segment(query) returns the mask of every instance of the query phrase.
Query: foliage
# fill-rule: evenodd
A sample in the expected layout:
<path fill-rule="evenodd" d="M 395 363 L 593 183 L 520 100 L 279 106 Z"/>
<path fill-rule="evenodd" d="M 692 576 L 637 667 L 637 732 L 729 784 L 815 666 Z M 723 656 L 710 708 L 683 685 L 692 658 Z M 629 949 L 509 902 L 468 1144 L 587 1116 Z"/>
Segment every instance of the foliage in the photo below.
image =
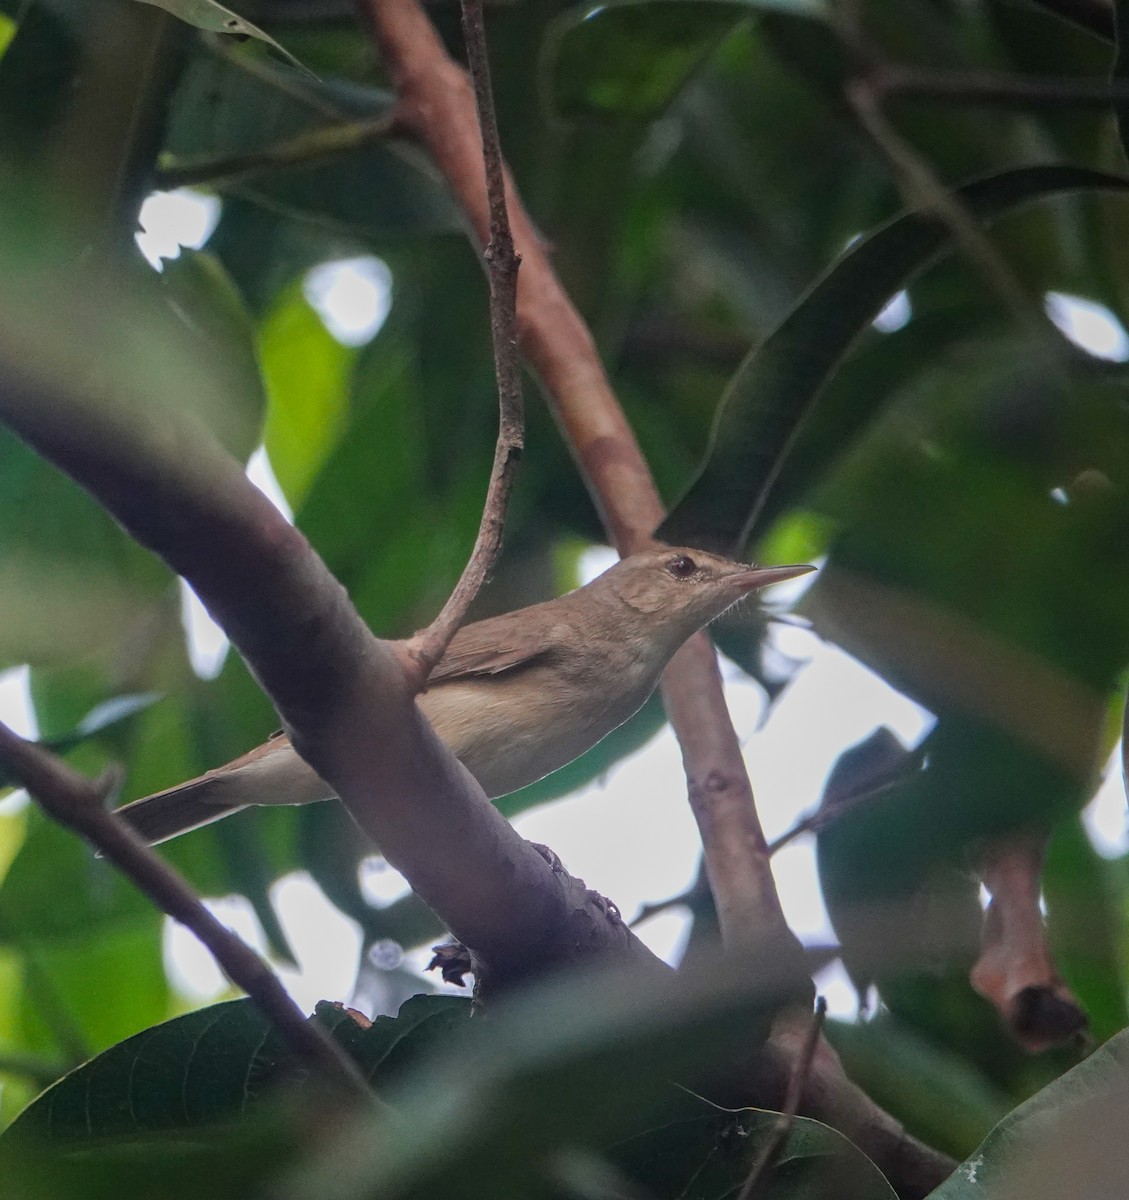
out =
<path fill-rule="evenodd" d="M 1129 653 L 1129 421 L 1124 364 L 1072 346 L 1042 316 L 1048 294 L 1076 295 L 1123 314 L 1129 306 L 1123 110 L 1027 101 L 984 110 L 934 94 L 885 96 L 886 133 L 863 130 L 844 85 L 884 66 L 943 71 L 970 87 L 974 72 L 1127 82 L 1129 54 L 1037 6 L 874 0 L 853 39 L 842 12 L 816 0 L 626 0 L 601 6 L 530 0 L 487 6 L 492 66 L 505 154 L 566 284 L 595 331 L 614 384 L 672 513 L 664 532 L 764 558 L 818 557 L 824 568 L 800 606 L 817 627 L 936 715 L 922 763 L 819 834 L 823 890 L 853 978 L 883 1001 L 874 1019 L 829 1030 L 853 1078 L 914 1133 L 956 1155 L 973 1154 L 938 1196 L 1004 1195 L 1061 1106 L 1125 1116 L 1121 1038 L 1077 1066 L 1073 1049 L 1027 1057 L 968 985 L 966 932 L 981 916 L 965 870 L 979 846 L 1034 821 L 1054 829 L 1044 889 L 1059 966 L 1102 1041 L 1126 1026 L 1126 858 L 1099 857 L 1078 820 L 1114 743 Z M 480 512 L 496 424 L 484 281 L 453 202 L 422 153 L 387 129 L 393 94 L 362 30 L 331 4 L 265 0 L 238 13 L 247 42 L 214 35 L 219 5 L 125 0 L 9 0 L 0 66 L 0 121 L 12 185 L 0 242 L 0 324 L 38 370 L 80 371 L 187 406 L 242 459 L 264 442 L 296 521 L 377 633 L 405 634 L 436 612 L 466 558 Z M 774 1121 L 675 1095 L 667 1080 L 702 1077 L 737 1046 L 734 1021 L 759 1021 L 761 999 L 712 1000 L 663 1024 L 643 996 L 586 1020 L 579 985 L 514 1016 L 515 1042 L 463 1028 L 450 998 L 420 998 L 364 1035 L 337 1012 L 337 1034 L 404 1046 L 392 1107 L 331 1162 L 302 1122 L 331 1121 L 300 1089 L 245 1103 L 286 1056 L 243 1000 L 187 1015 L 161 964 L 161 920 L 114 871 L 28 806 L 0 815 L 0 1116 L 9 1121 L 55 1078 L 0 1144 L 21 1197 L 196 1194 L 205 1169 L 216 1196 L 258 1194 L 270 1162 L 294 1197 L 318 1194 L 341 1166 L 340 1195 L 434 1195 L 438 1183 L 485 1195 L 733 1195 Z M 0 669 L 27 664 L 39 734 L 83 771 L 123 763 L 125 800 L 171 785 L 241 753 L 273 730 L 272 711 L 237 657 L 205 680 L 189 664 L 175 581 L 73 485 L 0 430 Z M 416 947 L 440 931 L 414 897 L 382 910 L 356 882 L 372 849 L 329 805 L 249 813 L 168 845 L 168 856 L 203 894 L 247 896 L 279 957 L 289 952 L 268 891 L 283 874 L 304 868 L 364 932 L 360 972 L 385 938 Z M 576 582 L 577 547 L 602 539 L 598 517 L 546 407 L 530 396 L 525 455 L 486 609 L 517 608 Z M 68 255 L 102 243 L 128 247 L 143 304 L 121 304 L 120 342 L 77 346 L 52 315 Z M 131 253 L 140 200 L 162 172 L 220 196 L 220 221 L 205 250 L 183 251 L 157 282 Z M 330 336 L 302 289 L 312 266 L 375 255 L 391 273 L 391 311 L 372 342 L 348 348 Z M 792 1200 L 826 1186 L 820 1163 L 855 1197 L 888 1195 L 889 1186 L 840 1135 L 803 1121 L 790 1133 L 764 1193 Z M 581 760 L 500 804 L 511 816 L 595 779 L 651 736 L 662 719 L 657 702 Z M 718 636 L 744 671 L 778 691 L 764 620 L 744 619 Z M 1120 1148 L 1113 1124 L 1099 1151 L 1072 1159 L 1071 1194 L 1098 1196 Z M 201 1076 L 210 1110 L 171 1110 L 208 1030 L 232 1036 Z M 357 143 L 283 169 L 262 165 L 280 147 L 347 126 Z M 898 329 L 873 318 L 905 287 L 911 317 Z M 449 46 L 459 45 L 456 5 L 428 5 Z M 201 362 L 222 364 L 226 402 L 207 394 Z M 929 168 L 932 185 L 908 184 L 902 145 Z M 981 238 L 961 237 L 960 213 L 993 221 Z M 1015 291 L 998 295 L 998 255 Z M 903 915 L 876 932 L 875 912 Z"/>

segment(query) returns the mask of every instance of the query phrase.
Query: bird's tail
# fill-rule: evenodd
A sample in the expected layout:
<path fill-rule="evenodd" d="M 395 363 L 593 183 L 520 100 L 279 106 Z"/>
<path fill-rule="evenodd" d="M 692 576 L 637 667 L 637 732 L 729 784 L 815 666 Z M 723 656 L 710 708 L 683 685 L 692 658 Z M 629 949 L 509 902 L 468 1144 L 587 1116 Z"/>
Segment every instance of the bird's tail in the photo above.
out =
<path fill-rule="evenodd" d="M 245 804 L 225 802 L 225 793 L 230 790 L 231 779 L 219 774 L 209 774 L 127 804 L 116 810 L 116 814 L 149 844 L 156 844 L 227 816 L 244 808 Z"/>

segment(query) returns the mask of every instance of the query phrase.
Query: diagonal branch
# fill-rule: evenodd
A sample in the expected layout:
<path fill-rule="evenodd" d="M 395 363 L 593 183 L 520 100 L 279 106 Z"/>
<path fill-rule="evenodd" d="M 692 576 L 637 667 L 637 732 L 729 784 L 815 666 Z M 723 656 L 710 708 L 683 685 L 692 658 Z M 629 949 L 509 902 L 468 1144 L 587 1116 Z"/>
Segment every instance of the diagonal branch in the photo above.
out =
<path fill-rule="evenodd" d="M 80 282 L 71 267 L 67 294 L 80 312 L 55 312 L 55 347 L 75 347 L 69 375 L 33 334 L 0 325 L 0 420 L 89 491 L 134 537 L 187 579 L 242 655 L 272 700 L 295 746 L 423 899 L 497 980 L 539 972 L 550 964 L 611 950 L 655 969 L 659 960 L 591 901 L 581 881 L 551 867 L 509 824 L 434 732 L 414 703 L 413 664 L 403 646 L 373 638 L 339 584 L 302 536 L 248 480 L 238 464 L 189 416 L 147 393 L 138 381 L 113 398 L 92 399 L 81 350 L 98 339 L 113 342 L 112 307 L 89 298 L 114 296 L 122 281 L 100 275 L 97 287 Z"/>
<path fill-rule="evenodd" d="M 188 928 L 207 947 L 229 978 L 245 991 L 287 1042 L 293 1052 L 310 1070 L 354 1099 L 359 1097 L 369 1104 L 374 1098 L 362 1074 L 327 1031 L 302 1013 L 266 963 L 207 910 L 186 882 L 150 850 L 137 835 L 103 806 L 107 795 L 116 785 L 113 777 L 94 784 L 37 744 L 25 741 L 0 722 L 0 758 L 52 818 L 85 838 L 119 869 L 164 912 Z"/>
<path fill-rule="evenodd" d="M 504 168 L 494 110 L 481 0 L 462 0 L 463 25 L 480 129 L 490 233 L 483 254 L 489 279 L 492 341 L 499 398 L 499 428 L 489 486 L 475 546 L 459 580 L 435 621 L 409 642 L 409 651 L 418 659 L 424 681 L 444 652 L 501 550 L 506 509 L 524 439 L 524 423 L 521 374 L 516 323 L 517 280 L 521 257 L 516 254 L 508 217 L 504 183 Z"/>
<path fill-rule="evenodd" d="M 186 158 L 157 169 L 152 181 L 154 187 L 167 190 L 202 185 L 218 190 L 233 187 L 263 175 L 290 169 L 310 167 L 339 156 L 355 152 L 375 142 L 388 138 L 394 131 L 394 114 L 385 114 L 371 119 L 337 123 L 303 133 L 259 149 L 228 155 Z"/>

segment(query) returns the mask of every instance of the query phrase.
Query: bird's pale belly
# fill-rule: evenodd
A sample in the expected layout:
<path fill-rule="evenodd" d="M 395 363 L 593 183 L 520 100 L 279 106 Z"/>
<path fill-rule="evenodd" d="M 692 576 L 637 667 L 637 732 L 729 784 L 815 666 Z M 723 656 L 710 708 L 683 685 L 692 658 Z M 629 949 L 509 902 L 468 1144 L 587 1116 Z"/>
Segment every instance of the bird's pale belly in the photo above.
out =
<path fill-rule="evenodd" d="M 650 688 L 613 689 L 620 693 L 601 705 L 571 704 L 554 692 L 540 691 L 532 695 L 522 688 L 527 703 L 517 703 L 509 693 L 509 682 L 498 681 L 485 689 L 479 684 L 446 684 L 419 697 L 419 704 L 439 735 L 476 778 L 488 796 L 496 797 L 518 790 L 574 760 L 635 713 L 649 695 Z"/>

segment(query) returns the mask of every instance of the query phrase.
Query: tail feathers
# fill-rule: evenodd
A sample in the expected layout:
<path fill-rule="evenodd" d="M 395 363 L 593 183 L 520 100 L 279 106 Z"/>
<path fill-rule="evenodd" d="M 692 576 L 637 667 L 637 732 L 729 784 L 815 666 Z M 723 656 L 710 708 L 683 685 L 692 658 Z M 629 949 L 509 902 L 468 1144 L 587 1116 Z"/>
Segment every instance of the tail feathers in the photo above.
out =
<path fill-rule="evenodd" d="M 239 803 L 225 803 L 224 796 L 228 781 L 222 777 L 204 776 L 200 778 L 130 803 L 116 810 L 116 814 L 150 844 L 157 844 L 173 837 L 223 818 L 246 806 Z"/>

